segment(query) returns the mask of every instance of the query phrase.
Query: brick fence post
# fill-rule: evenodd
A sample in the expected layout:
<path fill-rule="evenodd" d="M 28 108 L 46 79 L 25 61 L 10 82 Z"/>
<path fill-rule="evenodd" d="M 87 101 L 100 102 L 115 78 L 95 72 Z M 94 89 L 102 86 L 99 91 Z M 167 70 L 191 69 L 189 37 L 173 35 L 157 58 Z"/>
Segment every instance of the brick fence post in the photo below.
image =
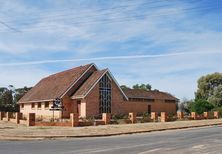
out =
<path fill-rule="evenodd" d="M 219 112 L 218 111 L 214 111 L 214 118 L 218 119 L 219 117 Z"/>
<path fill-rule="evenodd" d="M 10 112 L 6 112 L 6 117 L 7 121 L 11 121 L 10 120 L 12 113 Z"/>
<path fill-rule="evenodd" d="M 180 120 L 184 118 L 184 116 L 183 112 L 177 112 L 177 118 L 180 119 Z"/>
<path fill-rule="evenodd" d="M 20 120 L 22 117 L 22 113 L 18 112 L 15 113 L 16 124 L 19 124 Z"/>
<path fill-rule="evenodd" d="M 167 113 L 165 112 L 161 112 L 161 122 L 166 122 L 167 120 Z"/>
<path fill-rule="evenodd" d="M 111 120 L 111 114 L 109 113 L 103 113 L 102 115 L 102 119 L 105 123 L 105 125 L 109 124 Z"/>
<path fill-rule="evenodd" d="M 130 119 L 132 123 L 136 123 L 136 113 L 135 112 L 131 112 L 130 114 L 129 112 L 129 119 Z"/>
<path fill-rule="evenodd" d="M 75 113 L 71 113 L 70 115 L 71 121 L 71 126 L 74 127 L 79 126 L 79 115 Z"/>
<path fill-rule="evenodd" d="M 209 119 L 209 112 L 204 112 L 204 117 L 205 119 Z"/>
<path fill-rule="evenodd" d="M 154 122 L 157 121 L 158 121 L 158 116 L 157 112 L 151 112 L 151 118 Z"/>
<path fill-rule="evenodd" d="M 29 113 L 27 119 L 27 126 L 34 126 L 35 124 L 35 113 Z"/>
<path fill-rule="evenodd" d="M 4 114 L 4 112 L 0 112 L 0 120 L 3 120 Z"/>
<path fill-rule="evenodd" d="M 195 120 L 197 119 L 197 113 L 195 112 L 191 112 L 191 118 Z"/>

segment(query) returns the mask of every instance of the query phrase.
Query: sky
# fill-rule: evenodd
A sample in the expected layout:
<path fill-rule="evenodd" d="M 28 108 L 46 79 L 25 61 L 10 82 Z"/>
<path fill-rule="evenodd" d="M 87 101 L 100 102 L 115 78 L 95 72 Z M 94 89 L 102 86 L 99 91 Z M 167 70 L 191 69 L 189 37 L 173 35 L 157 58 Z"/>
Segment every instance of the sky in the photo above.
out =
<path fill-rule="evenodd" d="M 0 87 L 6 87 L 13 84 L 16 88 L 27 86 L 34 86 L 40 79 L 49 75 L 55 73 L 81 65 L 90 63 L 94 63 L 101 69 L 108 67 L 120 85 L 126 85 L 131 86 L 137 83 L 151 84 L 153 89 L 157 89 L 171 93 L 180 99 L 193 99 L 197 86 L 197 80 L 202 76 L 211 73 L 218 72 L 222 72 L 222 0 L 77 0 L 65 0 L 61 1 L 49 0 L 0 0 Z"/>

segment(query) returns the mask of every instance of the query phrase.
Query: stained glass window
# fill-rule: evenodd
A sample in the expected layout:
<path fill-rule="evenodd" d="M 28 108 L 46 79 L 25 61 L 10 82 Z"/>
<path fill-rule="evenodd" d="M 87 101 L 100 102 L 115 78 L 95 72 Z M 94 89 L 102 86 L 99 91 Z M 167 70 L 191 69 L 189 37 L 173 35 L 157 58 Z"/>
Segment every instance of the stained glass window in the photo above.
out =
<path fill-rule="evenodd" d="M 111 113 L 111 81 L 109 77 L 105 74 L 102 78 L 99 83 L 99 87 L 100 99 L 100 109 L 99 107 L 100 113 Z"/>

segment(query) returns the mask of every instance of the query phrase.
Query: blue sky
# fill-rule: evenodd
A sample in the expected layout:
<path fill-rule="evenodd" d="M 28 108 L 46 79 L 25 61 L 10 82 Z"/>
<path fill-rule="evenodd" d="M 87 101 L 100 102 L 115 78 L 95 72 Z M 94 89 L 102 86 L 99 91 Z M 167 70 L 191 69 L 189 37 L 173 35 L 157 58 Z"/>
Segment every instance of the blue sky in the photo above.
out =
<path fill-rule="evenodd" d="M 7 0 L 9 1 L 0 0 L 0 86 L 14 85 L 15 87 L 32 86 L 36 84 L 40 79 L 48 75 L 83 64 L 94 62 L 100 68 L 109 68 L 119 83 L 131 86 L 137 83 L 150 83 L 153 88 L 169 92 L 181 99 L 185 97 L 188 98 L 193 98 L 197 86 L 196 82 L 199 77 L 206 74 L 216 72 L 222 72 L 222 1 L 218 0 L 127 0 L 81 0 L 77 1 L 65 0 L 61 1 L 49 0 Z M 53 60 L 70 60 L 74 60 L 67 62 L 57 62 Z M 100 57 L 116 57 L 118 58 L 104 59 Z M 131 56 L 129 58 L 121 59 L 121 56 Z M 30 64 L 30 62 L 41 62 L 38 64 Z M 143 58 L 132 58 L 139 55 Z M 54 63 L 46 63 L 49 59 Z M 84 58 L 87 60 L 81 61 L 77 61 Z M 101 58 L 97 61 L 93 58 Z"/>

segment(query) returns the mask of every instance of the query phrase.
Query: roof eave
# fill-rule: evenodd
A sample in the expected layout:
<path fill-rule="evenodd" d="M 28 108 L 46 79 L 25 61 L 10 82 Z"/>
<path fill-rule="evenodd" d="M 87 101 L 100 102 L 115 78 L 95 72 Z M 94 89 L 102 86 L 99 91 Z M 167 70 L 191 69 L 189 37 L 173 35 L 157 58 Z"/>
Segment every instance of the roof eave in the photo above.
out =
<path fill-rule="evenodd" d="M 108 68 L 107 68 L 105 72 L 101 75 L 101 77 L 97 79 L 97 80 L 89 90 L 83 95 L 82 95 L 71 97 L 73 99 L 82 99 L 86 97 L 95 86 L 106 73 L 108 72 L 112 79 L 115 83 L 123 95 L 127 101 L 129 100 L 125 93 L 124 93 L 118 83 L 115 79 L 113 75 L 111 73 Z"/>
<path fill-rule="evenodd" d="M 93 62 L 88 69 L 74 82 L 64 93 L 60 96 L 60 98 L 64 97 L 75 84 L 87 73 L 85 72 L 89 72 L 87 71 L 93 67 L 93 65 L 96 69 L 97 71 L 98 69 L 98 68 Z"/>
<path fill-rule="evenodd" d="M 55 99 L 45 99 L 47 100 L 42 100 L 28 101 L 21 101 L 17 102 L 17 104 L 28 103 L 33 103 L 40 102 L 53 101 Z"/>

